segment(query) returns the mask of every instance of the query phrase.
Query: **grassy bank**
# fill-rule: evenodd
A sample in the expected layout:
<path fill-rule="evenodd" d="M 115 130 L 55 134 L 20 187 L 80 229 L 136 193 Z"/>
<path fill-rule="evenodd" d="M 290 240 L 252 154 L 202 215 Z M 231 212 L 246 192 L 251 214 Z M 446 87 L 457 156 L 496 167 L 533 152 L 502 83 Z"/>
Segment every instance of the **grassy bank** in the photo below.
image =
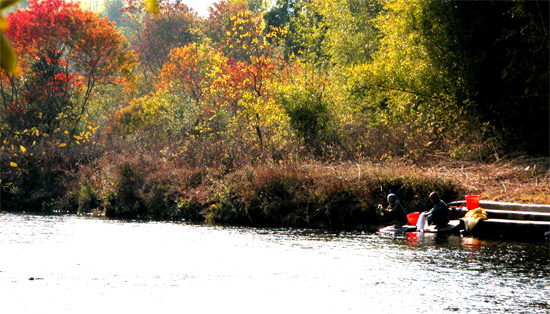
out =
<path fill-rule="evenodd" d="M 308 164 L 296 165 L 271 165 L 241 170 L 231 174 L 219 182 L 213 194 L 212 203 L 204 212 L 207 222 L 262 226 L 276 226 L 351 229 L 365 229 L 382 223 L 376 209 L 379 204 L 385 202 L 386 195 L 391 192 L 396 193 L 401 199 L 407 209 L 413 211 L 430 208 L 426 198 L 430 191 L 439 191 L 445 198 L 452 199 L 458 198 L 461 193 L 457 184 L 452 179 L 425 173 L 417 169 L 403 165 L 392 167 L 368 164 L 343 163 L 336 165 Z"/>
<path fill-rule="evenodd" d="M 425 210 L 431 208 L 427 195 L 432 191 L 438 191 L 445 201 L 463 200 L 465 194 L 480 194 L 484 200 L 505 201 L 529 203 L 550 203 L 548 161 L 544 159 L 519 160 L 489 164 L 471 163 L 450 163 L 427 166 L 414 165 L 403 161 L 388 162 L 383 164 L 346 162 L 329 164 L 317 163 L 291 163 L 251 165 L 232 171 L 216 169 L 190 169 L 176 166 L 167 161 L 152 162 L 137 158 L 133 160 L 116 161 L 112 159 L 89 168 L 90 173 L 83 176 L 79 185 L 78 211 L 82 213 L 93 212 L 103 213 L 109 217 L 187 220 L 221 224 L 276 227 L 303 227 L 349 229 L 366 229 L 383 223 L 376 210 L 377 204 L 384 203 L 387 193 L 396 193 L 408 211 Z"/>
<path fill-rule="evenodd" d="M 546 157 L 540 158 L 520 158 L 489 163 L 469 162 L 448 162 L 432 167 L 432 170 L 453 178 L 460 182 L 461 189 L 466 193 L 471 194 L 479 194 L 483 199 L 492 201 L 513 202 L 529 204 L 550 204 L 550 160 Z"/>

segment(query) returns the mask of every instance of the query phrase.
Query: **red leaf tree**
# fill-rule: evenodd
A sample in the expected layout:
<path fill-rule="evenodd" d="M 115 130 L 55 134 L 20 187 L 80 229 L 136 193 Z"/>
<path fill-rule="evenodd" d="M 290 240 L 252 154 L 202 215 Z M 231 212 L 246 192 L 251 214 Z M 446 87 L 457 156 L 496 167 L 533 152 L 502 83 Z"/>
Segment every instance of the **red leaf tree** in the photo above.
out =
<path fill-rule="evenodd" d="M 92 12 L 81 9 L 77 2 L 62 0 L 29 0 L 29 8 L 11 13 L 8 17 L 9 25 L 5 34 L 12 42 L 20 60 L 21 76 L 15 77 L 3 73 L 0 88 L 5 123 L 13 131 L 38 127 L 43 135 L 58 132 L 66 137 L 68 141 L 72 140 L 79 124 L 84 115 L 95 87 L 101 84 L 109 83 L 130 75 L 135 62 L 135 55 L 127 49 L 127 44 L 123 36 L 116 31 L 114 24 Z"/>

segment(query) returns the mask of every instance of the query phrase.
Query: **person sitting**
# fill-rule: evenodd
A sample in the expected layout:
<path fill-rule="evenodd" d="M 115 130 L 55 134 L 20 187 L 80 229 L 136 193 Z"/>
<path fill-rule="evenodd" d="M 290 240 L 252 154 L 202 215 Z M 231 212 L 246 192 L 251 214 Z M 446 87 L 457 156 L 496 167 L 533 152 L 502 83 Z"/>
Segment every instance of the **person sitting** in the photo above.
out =
<path fill-rule="evenodd" d="M 446 203 L 441 200 L 437 192 L 432 192 L 429 196 L 430 201 L 434 204 L 434 207 L 428 212 L 426 214 L 429 224 L 434 224 L 436 229 L 441 229 L 447 226 L 450 220 L 450 211 Z"/>
<path fill-rule="evenodd" d="M 380 212 L 387 220 L 394 222 L 395 227 L 401 227 L 407 223 L 407 219 L 405 210 L 399 201 L 395 194 L 390 194 L 387 196 L 388 206 L 385 210 L 381 204 L 378 205 Z"/>

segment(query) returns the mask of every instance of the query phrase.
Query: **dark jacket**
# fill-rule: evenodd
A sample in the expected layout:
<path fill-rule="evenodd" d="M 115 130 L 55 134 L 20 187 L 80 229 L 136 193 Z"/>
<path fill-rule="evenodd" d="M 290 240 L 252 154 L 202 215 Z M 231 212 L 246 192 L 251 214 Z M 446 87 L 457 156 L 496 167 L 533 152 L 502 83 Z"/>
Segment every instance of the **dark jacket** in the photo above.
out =
<path fill-rule="evenodd" d="M 450 220 L 450 213 L 449 209 L 447 205 L 444 201 L 440 200 L 439 201 L 439 202 L 435 204 L 436 205 L 432 208 L 428 214 L 428 220 L 431 224 L 435 224 L 437 229 L 445 227 L 449 222 Z"/>
<path fill-rule="evenodd" d="M 402 225 L 404 225 L 408 223 L 405 210 L 398 200 L 393 203 L 393 205 L 390 203 L 387 208 L 388 209 L 383 209 L 382 212 L 385 218 L 392 221 L 397 221 Z"/>

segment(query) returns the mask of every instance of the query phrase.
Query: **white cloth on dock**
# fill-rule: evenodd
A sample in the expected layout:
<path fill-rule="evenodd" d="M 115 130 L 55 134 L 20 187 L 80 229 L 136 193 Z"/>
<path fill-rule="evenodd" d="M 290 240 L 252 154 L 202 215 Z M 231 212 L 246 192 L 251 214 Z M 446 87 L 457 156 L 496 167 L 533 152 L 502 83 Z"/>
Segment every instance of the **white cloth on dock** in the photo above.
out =
<path fill-rule="evenodd" d="M 420 213 L 416 226 L 418 231 L 422 232 L 426 230 L 428 226 L 427 217 L 427 213 L 425 212 L 421 212 L 423 213 Z"/>

